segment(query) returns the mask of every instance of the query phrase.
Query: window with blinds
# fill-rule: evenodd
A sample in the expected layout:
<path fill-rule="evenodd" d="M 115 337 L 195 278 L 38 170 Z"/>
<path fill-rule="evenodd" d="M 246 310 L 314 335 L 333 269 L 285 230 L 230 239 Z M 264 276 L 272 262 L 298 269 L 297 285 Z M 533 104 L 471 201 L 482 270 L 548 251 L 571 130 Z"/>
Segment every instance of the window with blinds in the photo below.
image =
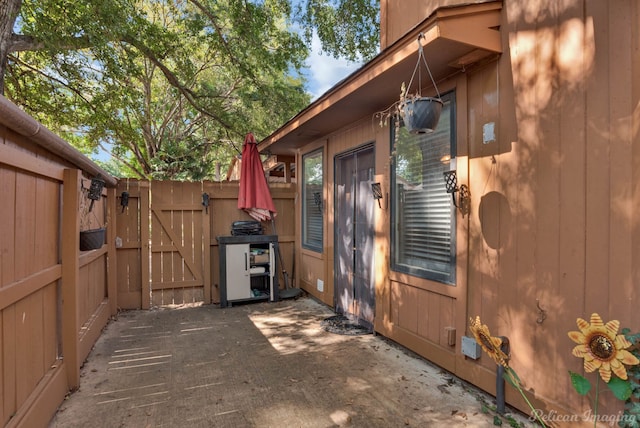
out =
<path fill-rule="evenodd" d="M 303 157 L 302 208 L 302 246 L 309 249 L 321 252 L 323 249 L 323 214 L 324 210 L 323 203 L 323 154 L 321 149 L 302 156 Z"/>
<path fill-rule="evenodd" d="M 455 211 L 450 194 L 446 193 L 443 172 L 451 170 L 455 155 L 455 93 L 448 93 L 442 97 L 444 104 L 438 125 L 432 134 L 409 134 L 404 127 L 399 127 L 397 139 L 394 134 L 395 130 L 393 126 L 391 140 L 394 145 L 392 149 L 393 163 L 391 178 L 392 269 L 421 277 L 435 280 L 449 284 L 455 284 Z"/>

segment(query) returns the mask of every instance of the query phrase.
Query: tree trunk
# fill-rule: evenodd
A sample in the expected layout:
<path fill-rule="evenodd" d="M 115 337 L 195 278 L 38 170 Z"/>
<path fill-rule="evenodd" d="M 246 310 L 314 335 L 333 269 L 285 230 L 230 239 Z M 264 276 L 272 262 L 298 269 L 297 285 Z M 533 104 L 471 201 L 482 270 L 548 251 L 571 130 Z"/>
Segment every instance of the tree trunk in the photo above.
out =
<path fill-rule="evenodd" d="M 4 94 L 4 79 L 8 60 L 8 56 L 13 42 L 13 28 L 23 0 L 2 0 L 0 3 L 0 94 Z"/>

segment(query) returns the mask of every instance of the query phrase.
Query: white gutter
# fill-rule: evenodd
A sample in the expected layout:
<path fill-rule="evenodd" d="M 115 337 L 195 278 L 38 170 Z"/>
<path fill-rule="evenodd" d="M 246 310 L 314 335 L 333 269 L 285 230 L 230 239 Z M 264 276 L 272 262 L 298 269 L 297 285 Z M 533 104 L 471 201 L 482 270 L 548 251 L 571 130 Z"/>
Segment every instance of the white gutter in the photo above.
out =
<path fill-rule="evenodd" d="M 115 187 L 118 182 L 116 178 L 112 176 L 91 160 L 64 140 L 34 119 L 5 97 L 0 94 L 0 124 L 27 138 L 54 154 L 70 162 L 79 168 L 94 176 L 100 175 L 105 181 L 106 185 L 110 187 Z"/>

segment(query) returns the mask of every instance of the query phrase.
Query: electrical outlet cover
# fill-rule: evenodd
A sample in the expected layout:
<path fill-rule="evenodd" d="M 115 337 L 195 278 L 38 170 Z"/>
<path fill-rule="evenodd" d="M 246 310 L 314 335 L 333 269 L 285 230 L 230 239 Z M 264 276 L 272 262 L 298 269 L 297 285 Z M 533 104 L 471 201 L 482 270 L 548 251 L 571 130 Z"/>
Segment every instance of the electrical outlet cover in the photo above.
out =
<path fill-rule="evenodd" d="M 479 344 L 475 341 L 474 337 L 462 336 L 462 340 L 461 349 L 462 354 L 470 358 L 475 360 L 479 358 L 481 354 L 481 348 Z"/>

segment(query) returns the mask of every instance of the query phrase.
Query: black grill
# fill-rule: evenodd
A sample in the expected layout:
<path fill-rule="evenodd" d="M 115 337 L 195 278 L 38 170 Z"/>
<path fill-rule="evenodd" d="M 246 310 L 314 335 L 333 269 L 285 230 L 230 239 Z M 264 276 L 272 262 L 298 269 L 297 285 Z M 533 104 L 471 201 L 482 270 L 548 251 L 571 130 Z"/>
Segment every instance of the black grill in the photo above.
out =
<path fill-rule="evenodd" d="M 258 221 L 236 221 L 232 223 L 231 234 L 233 236 L 258 235 L 263 235 L 263 229 L 261 223 Z"/>

